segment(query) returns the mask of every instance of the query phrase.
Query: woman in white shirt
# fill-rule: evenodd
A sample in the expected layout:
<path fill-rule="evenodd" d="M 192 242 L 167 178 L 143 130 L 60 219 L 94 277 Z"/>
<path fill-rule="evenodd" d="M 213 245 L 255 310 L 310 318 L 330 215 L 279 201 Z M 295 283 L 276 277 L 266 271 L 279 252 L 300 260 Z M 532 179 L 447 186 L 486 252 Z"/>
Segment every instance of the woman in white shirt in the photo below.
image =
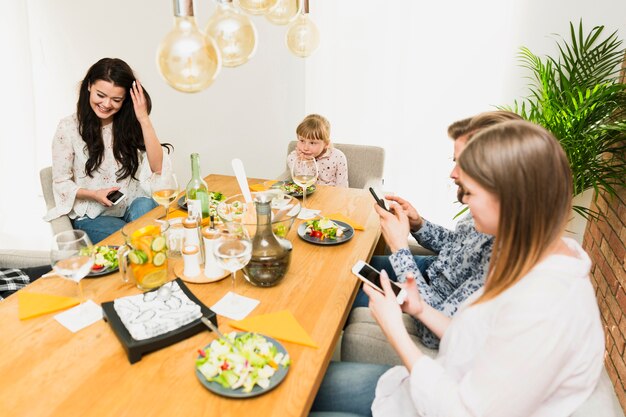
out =
<path fill-rule="evenodd" d="M 381 376 L 369 398 L 373 416 L 515 416 L 554 417 L 570 415 L 587 399 L 595 387 L 603 365 L 604 338 L 594 291 L 589 279 L 590 259 L 575 241 L 562 237 L 571 209 L 572 179 L 566 155 L 557 140 L 543 128 L 524 121 L 513 121 L 499 124 L 480 133 L 472 139 L 459 157 L 460 181 L 465 192 L 464 202 L 470 207 L 478 231 L 495 235 L 494 249 L 485 286 L 466 301 L 453 318 L 449 318 L 422 302 L 412 279 L 407 280 L 408 301 L 398 307 L 388 281 L 382 278 L 385 295 L 367 286 L 371 312 L 405 365 L 392 368 Z M 342 411 L 365 415 L 363 405 L 350 402 L 353 397 L 363 402 L 366 395 L 363 386 L 370 364 L 347 364 L 336 370 L 331 363 L 330 378 L 324 380 L 313 407 L 313 411 Z M 403 311 L 420 320 L 442 339 L 439 354 L 435 360 L 425 357 L 410 338 L 401 320 Z M 326 394 L 334 389 L 335 402 L 346 399 L 340 408 L 330 406 Z M 406 220 L 406 214 L 398 209 L 393 215 L 399 225 Z M 349 374 L 357 374 L 360 381 L 351 381 Z M 360 393 L 351 395 L 352 382 Z M 378 375 L 381 369 L 375 367 L 369 374 Z"/>
<path fill-rule="evenodd" d="M 161 171 L 164 158 L 163 149 L 150 120 L 151 99 L 126 63 L 120 59 L 102 58 L 90 68 L 81 83 L 76 113 L 61 120 L 52 143 L 53 191 L 57 207 L 50 210 L 44 219 L 49 221 L 65 214 L 69 215 L 74 228 L 85 230 L 94 244 L 155 207 L 156 203 L 151 198 L 147 181 L 152 173 Z M 126 197 L 116 204 L 109 200 L 109 194 L 119 189 Z"/>

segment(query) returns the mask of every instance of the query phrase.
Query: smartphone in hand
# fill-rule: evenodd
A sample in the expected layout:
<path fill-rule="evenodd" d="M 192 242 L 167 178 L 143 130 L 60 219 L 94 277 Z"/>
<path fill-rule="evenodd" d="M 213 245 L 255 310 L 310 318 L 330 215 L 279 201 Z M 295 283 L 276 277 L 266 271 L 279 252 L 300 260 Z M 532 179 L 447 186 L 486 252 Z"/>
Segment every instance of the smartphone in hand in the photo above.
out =
<path fill-rule="evenodd" d="M 113 205 L 117 205 L 120 202 L 125 198 L 125 194 L 124 194 L 118 190 L 116 190 L 107 194 L 107 198 Z"/>
<path fill-rule="evenodd" d="M 372 187 L 369 187 L 369 190 L 372 195 L 376 201 L 378 205 L 382 208 L 387 211 L 389 211 L 389 208 L 388 208 L 386 203 L 385 200 L 379 198 L 378 196 Z"/>
<path fill-rule="evenodd" d="M 352 271 L 359 279 L 384 294 L 380 280 L 380 272 L 364 261 L 359 261 L 353 266 Z M 394 281 L 390 281 L 392 290 L 395 293 L 398 304 L 402 304 L 406 300 L 407 292 Z"/>

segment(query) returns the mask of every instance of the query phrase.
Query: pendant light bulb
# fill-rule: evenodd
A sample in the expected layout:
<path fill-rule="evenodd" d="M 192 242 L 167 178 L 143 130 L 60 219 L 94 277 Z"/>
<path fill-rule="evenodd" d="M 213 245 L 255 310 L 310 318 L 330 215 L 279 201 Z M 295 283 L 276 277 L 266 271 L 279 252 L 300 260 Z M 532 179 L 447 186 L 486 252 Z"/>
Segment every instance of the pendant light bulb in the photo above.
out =
<path fill-rule="evenodd" d="M 213 16 L 210 18 L 206 28 L 206 37 L 214 39 L 219 49 L 222 60 L 222 65 L 226 67 L 235 67 L 245 63 L 253 56 L 256 51 L 257 41 L 257 31 L 250 18 L 235 8 L 232 3 L 232 0 L 218 0 L 217 9 Z"/>
<path fill-rule="evenodd" d="M 157 62 L 160 73 L 167 83 L 176 90 L 183 92 L 192 93 L 201 91 L 208 87 L 216 78 L 221 68 L 221 58 L 215 42 L 211 39 L 204 36 L 197 27 L 193 12 L 193 0 L 174 0 L 175 27 L 164 38 L 157 51 Z"/>
<path fill-rule="evenodd" d="M 309 57 L 319 47 L 320 39 L 319 31 L 316 25 L 309 19 L 308 12 L 308 0 L 304 0 L 303 9 L 296 19 L 293 22 L 289 24 L 286 35 L 286 39 L 287 45 L 290 51 L 297 56 L 302 57 Z"/>
<path fill-rule="evenodd" d="M 273 7 L 277 0 L 239 0 L 238 2 L 241 9 L 251 14 L 258 15 L 266 13 L 271 7 Z"/>
<path fill-rule="evenodd" d="M 268 11 L 265 15 L 266 19 L 270 21 L 271 23 L 279 25 L 284 25 L 292 21 L 298 14 L 300 4 L 299 0 L 277 0 L 276 4 L 271 8 Z"/>

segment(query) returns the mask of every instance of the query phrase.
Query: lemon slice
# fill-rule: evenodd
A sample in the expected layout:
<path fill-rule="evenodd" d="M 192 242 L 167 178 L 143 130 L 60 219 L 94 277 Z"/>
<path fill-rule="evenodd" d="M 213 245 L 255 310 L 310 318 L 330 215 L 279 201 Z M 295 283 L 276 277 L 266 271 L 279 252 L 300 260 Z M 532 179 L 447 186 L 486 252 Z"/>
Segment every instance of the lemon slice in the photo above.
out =
<path fill-rule="evenodd" d="M 163 284 L 167 279 L 167 270 L 163 269 L 155 271 L 149 273 L 144 276 L 142 281 L 140 284 L 143 288 L 148 289 L 154 288 L 159 286 Z"/>

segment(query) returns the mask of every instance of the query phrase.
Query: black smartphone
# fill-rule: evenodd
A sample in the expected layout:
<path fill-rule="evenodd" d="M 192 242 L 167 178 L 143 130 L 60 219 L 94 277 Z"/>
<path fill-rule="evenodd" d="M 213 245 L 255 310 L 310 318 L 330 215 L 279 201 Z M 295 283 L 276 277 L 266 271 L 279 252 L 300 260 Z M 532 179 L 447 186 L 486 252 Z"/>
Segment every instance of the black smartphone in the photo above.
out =
<path fill-rule="evenodd" d="M 389 210 L 384 200 L 380 199 L 372 187 L 369 187 L 369 190 L 372 195 L 376 201 L 378 205 L 382 208 L 387 211 L 389 211 Z"/>
<path fill-rule="evenodd" d="M 125 194 L 124 194 L 118 190 L 116 190 L 107 194 L 107 199 L 114 205 L 118 204 L 121 201 L 125 198 Z"/>

